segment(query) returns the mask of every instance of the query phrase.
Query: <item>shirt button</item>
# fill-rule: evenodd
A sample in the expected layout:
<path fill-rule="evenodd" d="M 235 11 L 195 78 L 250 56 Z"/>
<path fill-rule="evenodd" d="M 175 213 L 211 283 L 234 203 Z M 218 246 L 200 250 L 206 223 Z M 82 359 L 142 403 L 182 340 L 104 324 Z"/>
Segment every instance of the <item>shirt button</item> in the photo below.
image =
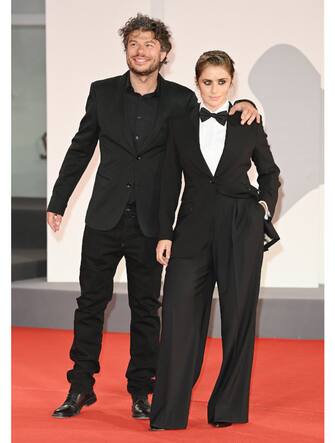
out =
<path fill-rule="evenodd" d="M 138 134 L 137 136 L 136 134 L 135 139 L 138 140 L 139 138 Z"/>
<path fill-rule="evenodd" d="M 126 186 L 127 188 L 131 188 L 133 186 L 129 183 L 127 183 Z"/>
<path fill-rule="evenodd" d="M 215 184 L 215 180 L 212 179 L 208 182 L 211 184 Z"/>
<path fill-rule="evenodd" d="M 137 160 L 141 160 L 141 156 L 137 156 L 136 158 Z"/>
<path fill-rule="evenodd" d="M 139 120 L 142 119 L 142 116 L 137 116 L 138 121 Z"/>

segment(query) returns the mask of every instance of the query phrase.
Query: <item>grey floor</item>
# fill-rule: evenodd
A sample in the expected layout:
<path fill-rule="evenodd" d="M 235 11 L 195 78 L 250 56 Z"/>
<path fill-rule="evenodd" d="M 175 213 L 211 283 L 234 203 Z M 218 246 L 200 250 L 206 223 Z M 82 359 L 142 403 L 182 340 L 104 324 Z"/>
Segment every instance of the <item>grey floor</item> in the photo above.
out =
<path fill-rule="evenodd" d="M 317 288 L 261 288 L 257 312 L 256 334 L 260 337 L 317 339 L 322 339 L 324 335 L 323 326 L 323 287 Z M 78 283 L 48 283 L 45 278 L 26 280 L 12 282 L 12 325 L 45 328 L 73 329 L 73 314 L 80 291 Z M 105 329 L 109 331 L 125 332 L 129 330 L 130 319 L 126 283 L 116 283 L 113 298 L 106 311 L 105 320 Z M 216 293 L 214 293 L 209 331 L 209 336 L 220 337 L 220 314 L 218 298 Z"/>

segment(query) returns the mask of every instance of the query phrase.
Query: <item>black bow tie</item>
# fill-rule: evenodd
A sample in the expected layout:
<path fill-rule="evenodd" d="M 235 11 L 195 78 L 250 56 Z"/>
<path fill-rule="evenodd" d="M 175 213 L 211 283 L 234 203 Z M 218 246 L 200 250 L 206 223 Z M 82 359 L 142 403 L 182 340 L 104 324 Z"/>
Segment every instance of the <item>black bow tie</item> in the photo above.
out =
<path fill-rule="evenodd" d="M 218 113 L 212 113 L 205 108 L 202 107 L 200 110 L 200 113 L 199 113 L 201 121 L 203 122 L 207 120 L 212 117 L 216 119 L 218 123 L 219 123 L 224 126 L 226 124 L 228 113 L 227 111 L 223 111 Z"/>

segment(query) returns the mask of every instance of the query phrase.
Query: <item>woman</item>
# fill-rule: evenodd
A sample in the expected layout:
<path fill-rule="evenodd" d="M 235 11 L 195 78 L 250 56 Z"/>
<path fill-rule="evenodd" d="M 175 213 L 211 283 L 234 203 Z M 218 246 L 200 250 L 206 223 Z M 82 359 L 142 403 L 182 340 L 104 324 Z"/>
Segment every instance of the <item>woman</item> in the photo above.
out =
<path fill-rule="evenodd" d="M 233 423 L 244 423 L 248 421 L 249 388 L 253 355 L 256 308 L 259 290 L 263 250 L 279 239 L 270 221 L 275 209 L 279 185 L 279 169 L 274 162 L 262 124 L 240 125 L 240 114 L 228 115 L 231 105 L 227 99 L 234 75 L 234 62 L 224 51 L 210 51 L 201 55 L 196 65 L 196 81 L 203 103 L 193 113 L 171 121 L 169 143 L 162 180 L 160 215 L 160 240 L 157 247 L 157 259 L 161 264 L 168 265 L 165 279 L 163 305 L 163 325 L 157 377 L 151 412 L 151 429 L 181 429 L 187 426 L 192 387 L 197 379 L 201 368 L 209 320 L 213 290 L 217 281 L 222 323 L 221 328 L 224 352 L 224 358 L 218 378 L 208 404 L 208 422 L 218 427 L 228 426 Z M 251 185 L 247 174 L 252 159 L 258 171 L 259 190 Z M 175 231 L 173 225 L 180 191 L 182 171 L 186 180 Z"/>

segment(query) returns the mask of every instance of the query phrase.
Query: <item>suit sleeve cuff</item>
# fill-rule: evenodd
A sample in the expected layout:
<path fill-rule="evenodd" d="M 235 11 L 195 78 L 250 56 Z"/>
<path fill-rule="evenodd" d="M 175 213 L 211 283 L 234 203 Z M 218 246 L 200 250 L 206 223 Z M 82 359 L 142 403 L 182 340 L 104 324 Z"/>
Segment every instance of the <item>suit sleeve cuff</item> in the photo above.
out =
<path fill-rule="evenodd" d="M 63 203 L 65 202 L 59 199 L 58 199 L 53 195 L 51 198 L 49 203 L 47 209 L 48 212 L 52 212 L 63 216 L 65 212 L 67 206 L 68 205 Z"/>
<path fill-rule="evenodd" d="M 161 231 L 158 236 L 158 240 L 171 240 L 172 242 L 173 238 L 173 231 L 164 231 L 166 232 Z"/>

